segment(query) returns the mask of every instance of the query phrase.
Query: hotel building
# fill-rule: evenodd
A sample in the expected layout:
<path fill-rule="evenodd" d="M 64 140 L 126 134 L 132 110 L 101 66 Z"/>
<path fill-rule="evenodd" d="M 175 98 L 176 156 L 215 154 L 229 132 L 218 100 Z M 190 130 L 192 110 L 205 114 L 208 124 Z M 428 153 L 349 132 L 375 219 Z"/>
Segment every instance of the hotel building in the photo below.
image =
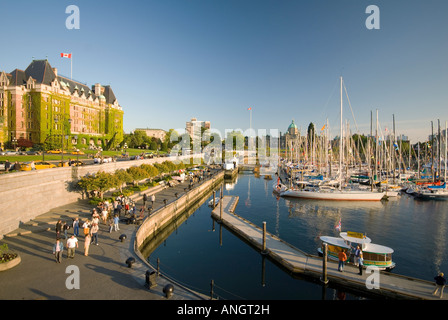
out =
<path fill-rule="evenodd" d="M 16 69 L 10 73 L 0 72 L 0 144 L 2 148 L 20 146 L 19 140 L 27 140 L 35 144 L 46 144 L 46 147 L 67 149 L 86 147 L 100 147 L 104 149 L 117 146 L 123 139 L 123 111 L 116 98 L 110 86 L 103 86 L 98 83 L 91 87 L 63 76 L 59 75 L 56 68 L 52 68 L 48 60 L 33 60 L 25 70 Z"/>

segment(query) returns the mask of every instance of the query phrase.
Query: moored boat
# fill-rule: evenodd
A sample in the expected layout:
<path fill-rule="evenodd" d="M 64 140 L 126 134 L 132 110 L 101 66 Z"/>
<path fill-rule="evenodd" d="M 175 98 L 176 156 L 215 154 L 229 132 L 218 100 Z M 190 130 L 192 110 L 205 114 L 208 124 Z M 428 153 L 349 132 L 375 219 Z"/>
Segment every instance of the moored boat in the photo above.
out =
<path fill-rule="evenodd" d="M 283 192 L 281 195 L 287 197 L 293 197 L 307 199 L 321 200 L 344 201 L 380 201 L 386 195 L 382 192 L 375 191 L 353 190 L 340 190 L 332 188 L 319 188 L 315 190 L 303 190 L 289 189 Z"/>
<path fill-rule="evenodd" d="M 394 251 L 392 248 L 372 243 L 370 238 L 361 233 L 351 232 L 341 232 L 339 237 L 323 236 L 319 237 L 322 243 L 327 243 L 328 247 L 328 258 L 334 260 L 338 261 L 338 255 L 340 251 L 345 250 L 348 258 L 348 263 L 354 263 L 354 257 L 353 253 L 357 245 L 359 245 L 363 253 L 363 264 L 365 267 L 374 266 L 381 270 L 390 270 L 394 268 L 395 264 L 392 260 L 392 254 Z M 322 254 L 322 250 L 320 247 L 318 251 L 321 256 Z"/>

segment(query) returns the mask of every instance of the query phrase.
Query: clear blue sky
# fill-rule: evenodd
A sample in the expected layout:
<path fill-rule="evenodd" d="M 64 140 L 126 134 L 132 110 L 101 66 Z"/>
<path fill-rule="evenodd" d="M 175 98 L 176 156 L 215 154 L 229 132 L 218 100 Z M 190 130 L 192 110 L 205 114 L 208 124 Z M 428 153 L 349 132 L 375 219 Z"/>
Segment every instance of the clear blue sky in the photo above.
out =
<path fill-rule="evenodd" d="M 168 0 L 146 1 L 26 1 L 0 1 L 2 48 L 0 52 L 0 69 L 10 73 L 16 68 L 25 69 L 33 59 L 47 59 L 64 75 L 70 76 L 70 60 L 60 58 L 60 52 L 73 52 L 73 78 L 90 85 L 95 83 L 110 84 L 125 112 L 124 127 L 126 132 L 143 127 L 169 129 L 185 128 L 185 122 L 192 118 L 211 121 L 212 127 L 222 132 L 226 129 L 249 129 L 249 107 L 253 107 L 252 120 L 253 128 L 286 130 L 293 118 L 303 133 L 311 121 L 320 129 L 328 119 L 335 136 L 339 130 L 339 76 L 343 76 L 357 125 L 361 134 L 370 132 L 370 113 L 378 108 L 381 129 L 392 128 L 392 115 L 395 115 L 397 133 L 408 135 L 413 141 L 426 139 L 430 132 L 430 121 L 445 123 L 448 117 L 448 0 L 413 1 L 349 0 Z M 67 5 L 76 4 L 80 10 L 80 30 L 68 30 L 65 25 Z M 367 5 L 378 5 L 380 12 L 380 30 L 368 30 L 365 25 Z M 350 127 L 355 131 L 355 123 L 346 99 L 344 99 L 344 119 L 350 120 Z"/>

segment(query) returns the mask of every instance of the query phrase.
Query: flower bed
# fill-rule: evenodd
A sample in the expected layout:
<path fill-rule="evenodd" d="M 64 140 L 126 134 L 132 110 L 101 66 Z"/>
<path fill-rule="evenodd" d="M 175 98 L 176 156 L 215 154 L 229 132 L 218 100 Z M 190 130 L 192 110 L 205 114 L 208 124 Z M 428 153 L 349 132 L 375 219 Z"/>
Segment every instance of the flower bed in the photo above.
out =
<path fill-rule="evenodd" d="M 0 248 L 0 271 L 8 270 L 9 269 L 17 265 L 21 262 L 21 260 L 20 256 L 16 253 L 9 252 L 9 250 L 7 244 L 3 244 Z"/>

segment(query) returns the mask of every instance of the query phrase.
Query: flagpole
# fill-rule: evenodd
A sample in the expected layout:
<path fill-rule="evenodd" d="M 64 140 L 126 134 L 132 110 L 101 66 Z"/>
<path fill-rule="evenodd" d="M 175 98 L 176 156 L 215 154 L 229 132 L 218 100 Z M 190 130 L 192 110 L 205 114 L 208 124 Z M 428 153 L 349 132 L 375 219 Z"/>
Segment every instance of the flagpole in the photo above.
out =
<path fill-rule="evenodd" d="M 72 79 L 72 65 L 73 55 L 71 52 L 70 56 L 71 66 L 71 81 Z"/>

